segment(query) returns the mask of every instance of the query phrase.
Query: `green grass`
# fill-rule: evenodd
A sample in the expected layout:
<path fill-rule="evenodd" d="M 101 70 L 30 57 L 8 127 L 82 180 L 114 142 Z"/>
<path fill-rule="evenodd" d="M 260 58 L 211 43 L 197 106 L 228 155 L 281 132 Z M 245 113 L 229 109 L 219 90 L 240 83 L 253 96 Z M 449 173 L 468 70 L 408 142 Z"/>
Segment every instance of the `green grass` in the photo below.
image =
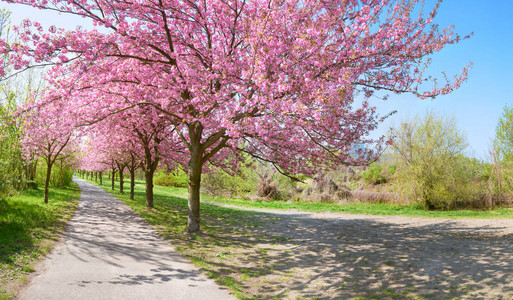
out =
<path fill-rule="evenodd" d="M 72 187 L 66 188 L 58 188 L 54 187 L 50 188 L 49 202 L 46 206 L 43 202 L 43 189 L 23 191 L 17 195 L 6 199 L 0 199 L 0 299 L 9 299 L 17 287 L 25 281 L 25 276 L 35 270 L 31 267 L 39 257 L 50 250 L 51 241 L 56 239 L 73 212 L 79 200 L 80 192 L 77 186 L 74 182 Z"/>

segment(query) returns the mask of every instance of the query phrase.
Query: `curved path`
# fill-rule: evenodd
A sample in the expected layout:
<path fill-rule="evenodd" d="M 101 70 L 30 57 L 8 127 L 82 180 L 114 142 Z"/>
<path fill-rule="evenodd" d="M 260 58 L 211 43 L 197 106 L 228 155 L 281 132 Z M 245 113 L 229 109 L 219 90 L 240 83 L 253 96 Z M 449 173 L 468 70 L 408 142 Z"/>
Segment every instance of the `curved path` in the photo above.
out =
<path fill-rule="evenodd" d="M 227 290 L 218 286 L 188 262 L 153 230 L 144 220 L 121 201 L 93 185 L 82 180 L 76 179 L 81 189 L 80 203 L 64 234 L 64 241 L 57 246 L 42 264 L 40 269 L 28 286 L 19 293 L 19 299 L 170 299 L 234 299 Z"/>

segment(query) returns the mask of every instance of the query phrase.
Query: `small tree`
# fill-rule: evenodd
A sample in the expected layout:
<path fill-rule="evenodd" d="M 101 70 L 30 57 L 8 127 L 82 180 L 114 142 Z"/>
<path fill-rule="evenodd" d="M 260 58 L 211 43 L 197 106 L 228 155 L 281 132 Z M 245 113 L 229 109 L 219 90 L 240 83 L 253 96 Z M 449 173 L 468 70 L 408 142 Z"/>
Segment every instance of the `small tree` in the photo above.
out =
<path fill-rule="evenodd" d="M 508 106 L 506 105 L 497 125 L 495 137 L 493 143 L 492 158 L 494 167 L 493 178 L 492 182 L 494 183 L 494 191 L 499 192 L 508 192 L 513 191 L 513 114 L 513 107 Z"/>
<path fill-rule="evenodd" d="M 429 112 L 422 118 L 417 117 L 403 123 L 392 131 L 394 135 L 391 149 L 392 155 L 397 165 L 397 181 L 407 195 L 418 200 L 429 209 L 448 209 L 457 198 L 462 196 L 458 187 L 462 185 L 465 180 L 461 175 L 458 157 L 462 155 L 467 146 L 466 140 L 463 134 L 458 131 L 454 117 L 446 117 Z"/>
<path fill-rule="evenodd" d="M 22 140 L 21 141 L 23 150 L 26 155 L 30 155 L 35 154 L 44 160 L 47 166 L 44 196 L 44 204 L 48 203 L 51 172 L 55 162 L 68 154 L 72 151 L 74 144 L 74 139 L 78 137 L 74 133 L 74 125 L 69 121 L 74 119 L 62 113 L 63 108 L 58 101 L 44 106 L 37 106 L 39 103 L 29 103 L 26 105 L 29 115 L 24 123 Z"/>

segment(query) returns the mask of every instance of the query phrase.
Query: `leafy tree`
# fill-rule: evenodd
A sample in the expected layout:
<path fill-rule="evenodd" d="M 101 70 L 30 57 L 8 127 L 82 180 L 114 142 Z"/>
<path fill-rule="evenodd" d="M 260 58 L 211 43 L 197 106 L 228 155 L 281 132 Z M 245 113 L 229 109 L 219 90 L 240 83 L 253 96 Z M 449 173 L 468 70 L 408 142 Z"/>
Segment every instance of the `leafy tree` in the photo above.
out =
<path fill-rule="evenodd" d="M 45 162 L 47 167 L 46 174 L 44 194 L 44 203 L 47 204 L 49 199 L 49 192 L 52 169 L 56 162 L 63 160 L 71 155 L 76 148 L 76 144 L 78 141 L 78 137 L 74 131 L 75 125 L 72 120 L 75 118 L 67 116 L 63 111 L 62 103 L 56 102 L 34 109 L 33 106 L 37 106 L 37 102 L 30 102 L 25 105 L 27 108 L 23 125 L 23 132 L 21 142 L 24 154 L 39 157 Z"/>
<path fill-rule="evenodd" d="M 513 107 L 508 106 L 506 105 L 500 118 L 499 119 L 493 143 L 493 151 L 492 155 L 494 170 L 493 180 L 496 192 L 502 193 L 503 192 L 509 192 L 513 191 Z"/>
<path fill-rule="evenodd" d="M 428 112 L 423 118 L 417 117 L 403 123 L 397 128 L 393 129 L 393 142 L 390 150 L 397 165 L 397 182 L 408 196 L 419 201 L 429 209 L 449 209 L 455 201 L 466 196 L 458 187 L 462 187 L 468 181 L 468 177 L 462 176 L 465 172 L 459 172 L 461 168 L 461 162 L 458 158 L 462 156 L 467 146 L 466 137 L 457 129 L 455 117 L 447 117 Z"/>

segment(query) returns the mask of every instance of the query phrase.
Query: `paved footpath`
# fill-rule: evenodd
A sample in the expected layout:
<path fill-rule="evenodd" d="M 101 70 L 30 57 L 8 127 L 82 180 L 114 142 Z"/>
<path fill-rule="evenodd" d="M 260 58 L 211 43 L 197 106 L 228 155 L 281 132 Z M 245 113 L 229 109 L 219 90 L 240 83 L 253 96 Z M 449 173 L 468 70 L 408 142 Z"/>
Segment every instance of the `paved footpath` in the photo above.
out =
<path fill-rule="evenodd" d="M 218 286 L 187 261 L 154 231 L 144 220 L 121 201 L 93 185 L 82 180 L 76 179 L 82 193 L 79 205 L 64 234 L 64 241 L 59 243 L 43 263 L 29 285 L 19 293 L 19 299 L 175 299 L 234 299 L 227 290 Z"/>

